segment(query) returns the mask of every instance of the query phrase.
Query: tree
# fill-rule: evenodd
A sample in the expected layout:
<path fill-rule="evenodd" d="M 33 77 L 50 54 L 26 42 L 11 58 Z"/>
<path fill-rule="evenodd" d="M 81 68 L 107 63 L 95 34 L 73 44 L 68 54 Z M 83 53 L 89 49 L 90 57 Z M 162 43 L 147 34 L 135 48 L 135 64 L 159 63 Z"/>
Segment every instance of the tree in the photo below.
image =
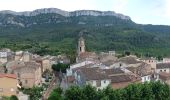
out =
<path fill-rule="evenodd" d="M 96 88 L 89 85 L 84 86 L 82 87 L 76 86 L 72 86 L 63 93 L 60 88 L 58 88 L 54 89 L 52 93 L 51 93 L 49 98 L 47 99 L 50 100 L 87 100 L 170 100 L 170 86 L 166 84 L 163 84 L 158 81 L 159 82 L 149 82 L 151 83 L 144 82 L 146 83 L 131 84 L 128 86 L 124 88 L 120 89 L 113 90 L 111 87 L 107 87 L 107 88 L 101 90 L 99 89 L 97 90 Z"/>
<path fill-rule="evenodd" d="M 30 100 L 38 100 L 42 97 L 42 93 L 43 89 L 42 87 L 38 87 L 34 86 L 31 88 L 27 88 L 22 90 L 24 94 L 28 94 L 30 96 Z"/>
<path fill-rule="evenodd" d="M 63 100 L 61 95 L 54 91 L 52 91 L 48 99 L 49 100 Z"/>
<path fill-rule="evenodd" d="M 63 100 L 62 95 L 61 97 L 63 90 L 59 87 L 56 88 L 51 92 L 49 97 L 48 100 Z"/>
<path fill-rule="evenodd" d="M 96 88 L 91 86 L 92 85 L 87 85 L 83 87 L 82 91 L 86 98 L 83 100 L 95 100 L 97 97 L 97 93 Z"/>
<path fill-rule="evenodd" d="M 57 72 L 61 72 L 60 71 L 63 73 L 66 73 L 66 70 L 69 66 L 69 64 L 57 63 L 59 64 L 54 64 L 52 65 L 52 69 Z"/>
<path fill-rule="evenodd" d="M 125 55 L 128 56 L 131 54 L 130 51 L 125 51 Z"/>
<path fill-rule="evenodd" d="M 10 97 L 10 100 L 18 100 L 17 96 L 13 95 Z"/>
<path fill-rule="evenodd" d="M 159 61 L 163 60 L 163 57 L 159 55 L 157 58 Z"/>
<path fill-rule="evenodd" d="M 83 92 L 81 88 L 77 86 L 72 86 L 67 90 L 65 92 L 65 99 L 68 100 L 86 100 L 86 97 Z"/>

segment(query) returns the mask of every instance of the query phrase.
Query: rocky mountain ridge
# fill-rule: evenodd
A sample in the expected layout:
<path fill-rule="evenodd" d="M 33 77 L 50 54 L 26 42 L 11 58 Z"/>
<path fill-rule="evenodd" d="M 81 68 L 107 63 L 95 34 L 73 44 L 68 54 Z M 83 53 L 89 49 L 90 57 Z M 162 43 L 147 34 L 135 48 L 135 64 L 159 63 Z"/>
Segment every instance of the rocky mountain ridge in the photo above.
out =
<path fill-rule="evenodd" d="M 20 16 L 35 16 L 41 14 L 55 13 L 66 17 L 81 16 L 113 16 L 126 20 L 130 20 L 130 17 L 128 16 L 126 16 L 122 14 L 116 13 L 113 11 L 104 11 L 88 10 L 83 10 L 71 11 L 73 12 L 66 11 L 56 8 L 44 8 L 42 9 L 37 9 L 33 11 L 31 11 L 17 12 L 8 10 L 0 11 L 0 14 L 10 14 Z"/>

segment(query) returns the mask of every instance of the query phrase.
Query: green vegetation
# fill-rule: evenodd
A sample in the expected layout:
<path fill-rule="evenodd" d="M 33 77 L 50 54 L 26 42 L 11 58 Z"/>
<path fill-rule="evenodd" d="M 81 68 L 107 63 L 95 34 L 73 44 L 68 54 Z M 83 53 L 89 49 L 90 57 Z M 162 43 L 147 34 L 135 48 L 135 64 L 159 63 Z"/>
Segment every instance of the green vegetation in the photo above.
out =
<path fill-rule="evenodd" d="M 123 20 L 119 18 L 112 16 L 86 16 L 70 17 L 66 17 L 56 14 L 42 14 L 35 16 L 24 16 L 4 15 L 0 15 L 0 22 L 2 22 L 0 33 L 0 48 L 10 48 L 13 50 L 28 50 L 35 53 L 42 55 L 48 54 L 53 55 L 57 55 L 62 53 L 66 53 L 71 59 L 72 63 L 75 61 L 75 57 L 77 42 L 79 35 L 80 31 L 85 30 L 83 35 L 86 41 L 86 46 L 87 50 L 92 51 L 102 51 L 115 50 L 118 52 L 130 51 L 134 54 L 137 53 L 143 56 L 148 54 L 151 56 L 169 56 L 170 44 L 170 26 L 141 25 L 137 24 L 130 20 Z M 20 25 L 9 24 L 8 21 L 12 16 L 13 20 L 24 25 L 24 27 L 18 26 Z M 82 22 L 85 24 L 78 24 Z"/>
<path fill-rule="evenodd" d="M 2 98 L 0 100 L 18 100 L 17 96 L 13 95 L 9 97 L 5 96 L 2 96 Z"/>
<path fill-rule="evenodd" d="M 63 73 L 66 73 L 66 70 L 69 66 L 69 64 L 57 63 L 59 64 L 56 64 L 52 65 L 52 69 L 57 72 L 61 72 L 60 71 Z"/>
<path fill-rule="evenodd" d="M 97 92 L 96 88 L 93 87 L 89 85 L 85 86 L 81 88 L 77 86 L 73 86 L 69 88 L 69 89 L 64 92 L 66 93 L 62 93 L 60 89 L 55 89 L 51 94 L 48 100 L 170 100 L 170 89 L 169 85 L 160 83 L 161 82 L 149 82 L 151 83 L 147 83 L 141 84 L 142 83 L 136 84 L 132 84 L 125 88 L 121 89 L 114 90 L 110 87 L 105 88 L 107 89 L 99 90 Z M 59 91 L 56 91 L 57 90 Z"/>
<path fill-rule="evenodd" d="M 31 88 L 22 88 L 22 92 L 25 94 L 28 94 L 30 98 L 30 100 L 39 100 L 42 96 L 43 88 L 41 87 L 33 87 Z"/>
<path fill-rule="evenodd" d="M 62 96 L 61 96 L 63 92 L 61 88 L 59 88 L 59 87 L 55 89 L 51 92 L 49 97 L 48 100 L 62 100 Z"/>

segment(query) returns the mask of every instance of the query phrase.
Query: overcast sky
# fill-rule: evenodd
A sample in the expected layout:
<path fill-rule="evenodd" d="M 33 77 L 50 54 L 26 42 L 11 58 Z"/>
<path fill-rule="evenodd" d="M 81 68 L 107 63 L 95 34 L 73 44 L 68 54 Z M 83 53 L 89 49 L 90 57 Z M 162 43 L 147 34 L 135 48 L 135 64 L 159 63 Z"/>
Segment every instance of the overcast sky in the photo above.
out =
<path fill-rule="evenodd" d="M 131 19 L 137 23 L 146 24 L 155 24 L 170 25 L 170 0 L 0 0 L 0 10 L 4 10 L 23 11 L 29 11 L 41 8 L 51 8 L 51 7 L 69 11 L 80 10 L 99 10 L 106 11 L 108 10 L 113 11 L 127 15 L 131 17 Z"/>

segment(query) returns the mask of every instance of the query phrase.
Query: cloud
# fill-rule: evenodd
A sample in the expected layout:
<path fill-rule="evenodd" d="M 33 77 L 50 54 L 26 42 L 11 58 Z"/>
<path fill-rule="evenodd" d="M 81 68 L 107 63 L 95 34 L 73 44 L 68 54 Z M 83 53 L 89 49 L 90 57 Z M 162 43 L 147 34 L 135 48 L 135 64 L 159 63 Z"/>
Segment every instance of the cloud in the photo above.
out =
<path fill-rule="evenodd" d="M 169 17 L 170 17 L 170 0 L 166 0 L 166 16 Z"/>

